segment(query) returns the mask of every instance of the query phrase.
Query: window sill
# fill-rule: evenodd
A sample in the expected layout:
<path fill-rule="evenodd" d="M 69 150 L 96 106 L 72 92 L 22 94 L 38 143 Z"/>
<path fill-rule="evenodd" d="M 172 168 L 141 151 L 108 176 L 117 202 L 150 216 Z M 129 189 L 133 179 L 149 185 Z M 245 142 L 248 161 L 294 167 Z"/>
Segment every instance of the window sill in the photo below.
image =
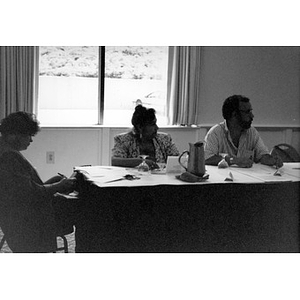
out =
<path fill-rule="evenodd" d="M 124 129 L 124 130 L 132 128 L 132 126 L 118 125 L 40 125 L 41 129 Z M 195 129 L 209 129 L 216 124 L 202 124 L 200 125 L 185 126 L 173 125 L 169 125 L 159 126 L 160 131 L 161 130 L 166 129 L 188 130 Z M 254 124 L 253 126 L 258 129 L 265 130 L 291 129 L 298 130 L 300 129 L 300 124 L 282 125 L 266 125 Z"/>
<path fill-rule="evenodd" d="M 101 129 L 128 129 L 132 128 L 132 126 L 110 125 L 40 125 L 41 129 Z M 198 129 L 202 127 L 203 126 L 188 126 L 170 125 L 166 125 L 164 126 L 159 126 L 159 129 L 176 129 L 180 130 L 191 129 Z"/>

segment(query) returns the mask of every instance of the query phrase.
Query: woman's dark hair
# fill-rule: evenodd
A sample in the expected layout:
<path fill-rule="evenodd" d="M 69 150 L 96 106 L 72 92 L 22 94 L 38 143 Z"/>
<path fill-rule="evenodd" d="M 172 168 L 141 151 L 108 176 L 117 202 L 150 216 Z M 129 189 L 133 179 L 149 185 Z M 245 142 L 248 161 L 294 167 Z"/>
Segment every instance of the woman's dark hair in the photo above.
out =
<path fill-rule="evenodd" d="M 231 96 L 226 99 L 225 100 L 223 104 L 222 109 L 223 118 L 226 120 L 230 119 L 232 117 L 232 113 L 239 110 L 239 103 L 242 102 L 247 102 L 251 101 L 247 97 L 240 95 L 234 95 L 232 96 Z"/>
<path fill-rule="evenodd" d="M 135 110 L 132 117 L 131 122 L 134 127 L 136 131 L 138 131 L 138 127 L 143 127 L 146 125 L 153 124 L 153 122 L 156 122 L 155 110 L 152 108 L 147 109 L 147 108 L 141 105 L 137 105 L 135 108 Z"/>
<path fill-rule="evenodd" d="M 3 134 L 27 134 L 34 135 L 40 130 L 39 126 L 39 122 L 36 119 L 35 115 L 27 112 L 20 111 L 9 114 L 6 118 L 2 119 L 0 126 L 0 132 Z"/>

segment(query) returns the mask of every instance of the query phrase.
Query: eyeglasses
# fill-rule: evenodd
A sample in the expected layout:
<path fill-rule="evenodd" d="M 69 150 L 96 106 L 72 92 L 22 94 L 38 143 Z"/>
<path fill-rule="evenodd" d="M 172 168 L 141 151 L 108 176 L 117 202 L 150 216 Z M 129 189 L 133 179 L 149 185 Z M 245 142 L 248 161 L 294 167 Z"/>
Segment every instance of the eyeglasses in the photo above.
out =
<path fill-rule="evenodd" d="M 248 114 L 252 113 L 253 109 L 250 109 L 246 110 L 238 110 L 243 113 Z"/>

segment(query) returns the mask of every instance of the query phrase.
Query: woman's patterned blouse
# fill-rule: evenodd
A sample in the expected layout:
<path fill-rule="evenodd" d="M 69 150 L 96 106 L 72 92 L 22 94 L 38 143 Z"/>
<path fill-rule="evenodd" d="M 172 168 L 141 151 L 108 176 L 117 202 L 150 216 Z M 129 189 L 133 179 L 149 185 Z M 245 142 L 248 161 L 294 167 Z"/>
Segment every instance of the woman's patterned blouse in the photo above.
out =
<path fill-rule="evenodd" d="M 114 147 L 112 150 L 112 156 L 120 158 L 138 158 L 140 154 L 139 144 L 135 135 L 132 130 L 131 132 L 119 134 L 114 137 L 114 143 L 115 141 Z M 159 132 L 153 140 L 153 142 L 155 149 L 155 156 L 156 162 L 161 163 L 167 163 L 167 156 L 178 156 L 179 152 L 176 146 L 173 142 L 171 137 L 168 133 Z"/>

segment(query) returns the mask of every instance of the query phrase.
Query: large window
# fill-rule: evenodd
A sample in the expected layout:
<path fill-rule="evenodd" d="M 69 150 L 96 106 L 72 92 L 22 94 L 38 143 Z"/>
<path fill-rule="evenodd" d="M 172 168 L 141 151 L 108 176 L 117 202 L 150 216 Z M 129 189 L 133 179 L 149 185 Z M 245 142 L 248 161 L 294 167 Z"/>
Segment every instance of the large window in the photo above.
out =
<path fill-rule="evenodd" d="M 42 125 L 86 125 L 99 124 L 99 110 L 103 108 L 103 125 L 130 125 L 131 118 L 135 105 L 141 101 L 143 105 L 156 108 L 159 125 L 166 125 L 166 91 L 167 81 L 168 47 L 162 46 L 115 46 L 105 47 L 104 73 L 99 70 L 99 61 L 103 61 L 99 55 L 104 52 L 99 51 L 99 47 L 91 46 L 40 46 L 38 117 Z M 102 100 L 99 85 L 99 74 L 104 74 L 104 108 L 99 104 Z"/>

